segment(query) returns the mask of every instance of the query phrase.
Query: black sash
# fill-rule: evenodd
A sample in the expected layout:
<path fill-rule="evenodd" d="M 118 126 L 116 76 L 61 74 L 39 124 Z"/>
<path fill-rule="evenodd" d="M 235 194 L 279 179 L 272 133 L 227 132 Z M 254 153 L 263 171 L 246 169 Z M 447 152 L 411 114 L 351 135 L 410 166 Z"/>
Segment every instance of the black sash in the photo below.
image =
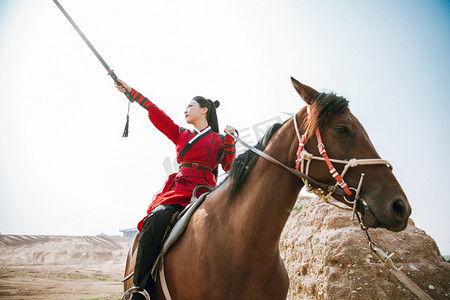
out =
<path fill-rule="evenodd" d="M 209 130 L 202 134 L 201 136 L 191 143 L 188 142 L 185 146 L 180 152 L 179 154 L 182 159 L 185 155 L 192 147 L 194 145 L 199 141 L 213 131 L 211 130 L 213 129 L 209 129 Z M 202 133 L 197 133 L 200 134 Z"/>

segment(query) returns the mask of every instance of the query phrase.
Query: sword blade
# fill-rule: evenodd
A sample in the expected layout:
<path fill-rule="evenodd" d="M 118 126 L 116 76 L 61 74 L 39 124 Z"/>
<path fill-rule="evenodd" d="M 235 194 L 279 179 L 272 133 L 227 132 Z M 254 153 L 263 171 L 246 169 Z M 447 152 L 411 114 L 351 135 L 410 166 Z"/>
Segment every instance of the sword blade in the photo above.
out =
<path fill-rule="evenodd" d="M 112 71 L 108 65 L 100 55 L 91 43 L 79 28 L 76 24 L 57 0 L 53 0 L 53 1 L 64 15 L 78 33 L 92 51 L 105 68 L 108 72 L 108 75 L 112 76 L 111 75 Z M 116 78 L 113 77 L 113 78 L 116 82 Z"/>
<path fill-rule="evenodd" d="M 118 85 L 123 86 L 117 79 L 117 77 L 113 70 L 111 70 L 111 69 L 98 52 L 83 33 L 69 15 L 57 0 L 53 0 L 53 1 L 60 10 L 71 24 L 85 42 L 98 59 L 102 64 L 107 71 L 109 76 L 115 81 Z M 131 95 L 130 92 L 126 91 L 125 95 L 128 99 L 130 102 L 134 102 L 134 100 Z"/>

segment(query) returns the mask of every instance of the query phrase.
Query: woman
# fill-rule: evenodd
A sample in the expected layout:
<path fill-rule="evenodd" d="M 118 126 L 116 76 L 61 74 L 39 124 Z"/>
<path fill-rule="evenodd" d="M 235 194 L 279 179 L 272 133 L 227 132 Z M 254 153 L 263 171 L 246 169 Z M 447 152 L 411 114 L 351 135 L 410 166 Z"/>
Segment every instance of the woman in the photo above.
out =
<path fill-rule="evenodd" d="M 128 91 L 137 102 L 148 111 L 150 120 L 156 128 L 169 138 L 176 146 L 177 161 L 180 166 L 179 171 L 169 176 L 161 192 L 155 196 L 147 211 L 147 216 L 139 222 L 138 227 L 140 234 L 133 280 L 134 285 L 141 289 L 145 287 L 142 281 L 153 265 L 161 249 L 161 242 L 166 228 L 173 214 L 183 209 L 189 202 L 195 187 L 199 185 L 206 185 L 210 187 L 216 187 L 217 167 L 220 162 L 224 171 L 228 171 L 235 156 L 235 148 L 234 139 L 227 135 L 222 137 L 219 133 L 216 109 L 221 104 L 217 101 L 212 101 L 200 96 L 194 97 L 187 107 L 184 113 L 186 122 L 194 126 L 192 131 L 178 126 L 161 110 L 148 99 L 122 81 L 118 80 L 124 86 L 116 85 L 116 89 L 122 92 Z M 136 293 L 129 299 L 144 299 L 142 295 Z M 231 133 L 235 132 L 234 127 L 228 126 L 224 129 Z M 207 189 L 200 189 L 198 194 L 204 193 Z"/>

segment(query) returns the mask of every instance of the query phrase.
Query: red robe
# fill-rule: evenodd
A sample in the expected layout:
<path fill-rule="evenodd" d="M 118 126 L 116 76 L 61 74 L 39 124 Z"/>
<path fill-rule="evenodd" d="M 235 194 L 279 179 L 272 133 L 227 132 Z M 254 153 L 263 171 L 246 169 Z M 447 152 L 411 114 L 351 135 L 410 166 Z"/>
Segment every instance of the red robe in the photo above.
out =
<path fill-rule="evenodd" d="M 156 207 L 161 204 L 172 205 L 178 204 L 184 207 L 189 204 L 194 188 L 199 185 L 206 185 L 210 187 L 215 187 L 216 180 L 212 170 L 216 169 L 220 162 L 224 171 L 228 171 L 235 156 L 235 148 L 234 139 L 229 136 L 223 136 L 213 131 L 208 127 L 198 133 L 180 127 L 160 109 L 136 90 L 132 89 L 131 93 L 134 99 L 149 112 L 149 118 L 155 127 L 170 139 L 175 144 L 177 157 L 177 161 L 180 165 L 180 170 L 176 173 L 171 174 L 165 183 L 161 192 L 154 196 L 153 200 L 147 210 L 147 215 Z M 186 153 L 182 151 L 189 142 L 193 145 Z M 138 230 L 142 230 L 143 222 L 146 217 L 138 223 Z M 198 196 L 207 191 L 204 189 L 199 189 Z"/>

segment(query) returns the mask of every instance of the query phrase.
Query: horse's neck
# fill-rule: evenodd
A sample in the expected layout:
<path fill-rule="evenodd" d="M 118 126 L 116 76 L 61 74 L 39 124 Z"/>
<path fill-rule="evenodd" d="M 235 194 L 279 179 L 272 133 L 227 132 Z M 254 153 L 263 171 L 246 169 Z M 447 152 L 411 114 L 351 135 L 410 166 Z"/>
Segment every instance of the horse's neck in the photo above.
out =
<path fill-rule="evenodd" d="M 242 224 L 241 234 L 246 235 L 249 241 L 255 241 L 263 243 L 265 246 L 272 245 L 272 249 L 277 249 L 280 236 L 291 210 L 294 205 L 299 192 L 302 186 L 297 178 L 285 169 L 267 161 L 260 157 L 255 165 L 247 177 L 244 184 L 236 196 L 238 198 L 233 201 L 236 206 L 233 211 L 237 214 L 237 219 L 234 221 Z M 295 137 L 295 131 L 290 120 L 276 133 L 269 143 L 264 151 L 276 159 L 287 165 L 292 165 L 295 159 L 292 155 L 295 151 L 293 144 Z"/>

